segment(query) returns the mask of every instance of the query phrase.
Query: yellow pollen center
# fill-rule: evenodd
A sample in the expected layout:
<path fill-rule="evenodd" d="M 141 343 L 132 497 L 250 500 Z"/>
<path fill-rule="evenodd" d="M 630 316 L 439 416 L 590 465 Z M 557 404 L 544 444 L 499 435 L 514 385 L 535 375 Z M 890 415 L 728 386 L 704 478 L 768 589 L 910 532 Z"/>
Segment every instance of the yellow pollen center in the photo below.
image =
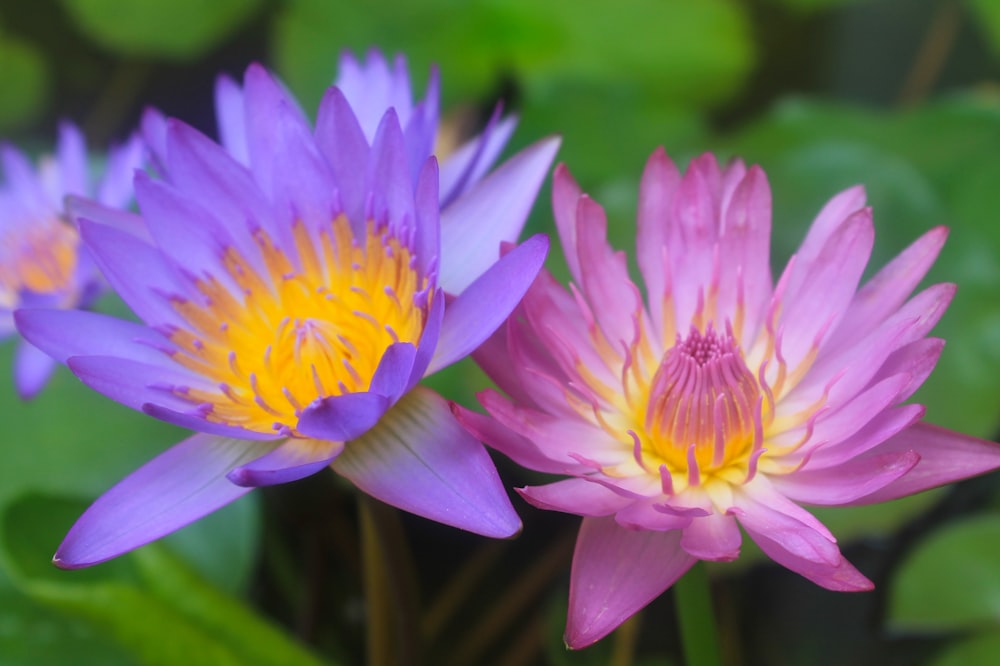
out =
<path fill-rule="evenodd" d="M 740 350 L 730 334 L 720 335 L 710 328 L 703 334 L 694 327 L 686 338 L 677 337 L 676 345 L 666 352 L 648 387 L 647 399 L 641 402 L 637 420 L 643 426 L 637 433 L 646 465 L 650 467 L 665 465 L 673 478 L 673 485 L 701 485 L 714 476 L 734 483 L 745 480 L 754 452 L 760 449 L 763 436 L 762 413 L 764 402 L 758 383 L 746 365 Z"/>
<path fill-rule="evenodd" d="M 298 266 L 261 231 L 254 235 L 266 268 L 262 274 L 231 248 L 224 257 L 225 277 L 200 279 L 195 283 L 206 303 L 177 299 L 173 305 L 190 326 L 174 330 L 170 337 L 180 350 L 174 354 L 177 361 L 210 380 L 219 390 L 178 389 L 179 394 L 198 405 L 208 405 L 207 419 L 260 432 L 283 432 L 293 436 L 300 412 L 318 398 L 366 390 L 385 350 L 394 342 L 418 343 L 425 323 L 427 281 L 414 270 L 411 251 L 397 239 L 369 222 L 365 237 L 356 241 L 346 217 L 341 216 L 315 240 L 300 223 L 292 227 Z"/>
<path fill-rule="evenodd" d="M 64 290 L 72 284 L 77 265 L 80 238 L 76 228 L 57 219 L 50 221 L 6 234 L 0 240 L 0 306 L 15 307 L 19 300 L 19 294 L 25 291 L 41 294 L 54 294 Z"/>

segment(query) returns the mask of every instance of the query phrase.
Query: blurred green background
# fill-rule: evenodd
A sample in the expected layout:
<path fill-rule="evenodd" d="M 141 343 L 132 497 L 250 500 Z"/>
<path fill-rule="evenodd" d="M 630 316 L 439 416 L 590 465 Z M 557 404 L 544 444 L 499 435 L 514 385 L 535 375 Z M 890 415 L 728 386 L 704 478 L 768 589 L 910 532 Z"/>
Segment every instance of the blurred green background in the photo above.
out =
<path fill-rule="evenodd" d="M 125 138 L 150 104 L 213 135 L 212 85 L 219 71 L 238 77 L 253 59 L 274 67 L 310 112 L 334 77 L 339 53 L 377 48 L 405 54 L 419 95 L 432 62 L 441 66 L 444 116 L 453 132 L 474 133 L 499 99 L 521 119 L 509 152 L 553 132 L 564 136 L 559 158 L 608 211 L 613 243 L 631 252 L 638 177 L 648 155 L 660 144 L 681 164 L 707 149 L 763 165 L 773 188 L 775 268 L 788 259 L 824 200 L 849 185 L 864 183 L 874 208 L 877 234 L 873 270 L 935 224 L 951 226 L 950 240 L 927 282 L 956 281 L 959 295 L 935 333 L 949 341 L 937 370 L 917 396 L 933 422 L 984 437 L 995 437 L 1000 426 L 1000 70 L 1000 0 L 426 0 L 419 2 L 296 0 L 4 0 L 0 5 L 0 135 L 36 153 L 50 148 L 59 119 L 79 122 L 94 147 Z M 354 497 L 327 475 L 255 494 L 161 543 L 86 573 L 55 572 L 47 561 L 74 518 L 101 490 L 184 434 L 91 394 L 65 372 L 31 405 L 18 403 L 9 379 L 12 344 L 0 347 L 0 411 L 3 427 L 0 484 L 0 664 L 233 664 L 364 663 L 364 607 Z M 867 510 L 822 511 L 852 560 L 879 586 L 871 594 L 839 596 L 749 554 L 740 563 L 716 568 L 716 602 L 730 664 L 994 664 L 1000 640 L 1000 497 L 993 477 Z M 679 664 L 670 594 L 656 600 L 639 619 L 593 649 L 568 654 L 561 645 L 569 557 L 577 519 L 533 511 L 515 499 L 526 530 L 513 542 L 492 543 L 405 516 L 402 520 L 415 587 L 407 597 L 421 611 L 408 629 L 420 651 L 415 664 Z M 468 362 L 432 381 L 446 395 L 471 406 L 484 377 Z M 532 230 L 552 230 L 546 187 L 529 223 Z M 498 460 L 509 485 L 529 484 L 534 477 Z M 554 251 L 549 268 L 565 278 L 563 261 Z"/>

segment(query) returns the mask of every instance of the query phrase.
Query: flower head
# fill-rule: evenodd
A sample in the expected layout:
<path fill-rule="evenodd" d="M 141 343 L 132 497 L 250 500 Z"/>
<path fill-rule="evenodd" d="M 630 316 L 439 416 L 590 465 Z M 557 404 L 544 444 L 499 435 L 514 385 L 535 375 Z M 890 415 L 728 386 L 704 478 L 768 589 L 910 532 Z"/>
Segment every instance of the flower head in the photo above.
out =
<path fill-rule="evenodd" d="M 571 577 L 567 643 L 576 648 L 595 642 L 666 589 L 697 560 L 728 561 L 740 555 L 741 528 L 775 561 L 830 590 L 866 590 L 872 584 L 842 556 L 833 535 L 800 504 L 855 505 L 887 500 L 1000 467 L 1000 446 L 918 423 L 923 407 L 903 404 L 934 367 L 944 342 L 926 337 L 952 298 L 953 285 L 937 284 L 909 298 L 945 242 L 945 229 L 932 229 L 858 289 L 873 243 L 872 217 L 860 187 L 836 195 L 818 215 L 799 250 L 775 284 L 769 266 L 770 190 L 762 169 L 735 162 L 723 167 L 709 154 L 694 160 L 683 176 L 660 149 L 649 160 L 639 188 L 637 255 L 647 297 L 629 278 L 625 256 L 607 246 L 604 210 L 581 191 L 564 167 L 557 168 L 553 190 L 554 215 L 574 283 L 568 293 L 547 274 L 540 275 L 507 325 L 475 357 L 511 399 L 489 390 L 479 397 L 492 418 L 456 408 L 461 420 L 479 437 L 527 467 L 570 478 L 519 491 L 533 505 L 583 516 Z"/>
<path fill-rule="evenodd" d="M 98 184 L 90 181 L 84 140 L 79 130 L 69 122 L 60 126 L 56 155 L 43 157 L 35 168 L 22 152 L 10 145 L 0 146 L 0 161 L 5 179 L 0 186 L 0 338 L 16 333 L 12 314 L 16 308 L 87 308 L 101 292 L 104 284 L 96 267 L 82 247 L 77 229 L 69 220 L 65 209 L 67 197 L 87 196 L 113 209 L 123 209 L 130 205 L 132 197 L 131 181 L 133 170 L 143 165 L 143 149 L 138 137 L 110 151 L 103 177 Z M 31 398 L 44 387 L 54 366 L 52 359 L 27 342 L 20 341 L 15 362 L 15 384 L 22 398 Z"/>
<path fill-rule="evenodd" d="M 486 214 L 447 229 L 440 225 L 437 160 L 426 158 L 415 176 L 409 168 L 406 138 L 395 109 L 385 110 L 370 142 L 342 91 L 329 89 L 313 129 L 283 86 L 259 65 L 249 67 L 238 99 L 242 105 L 243 153 L 222 147 L 179 121 L 152 122 L 154 150 L 163 181 L 139 173 L 134 186 L 147 233 L 139 236 L 114 228 L 98 215 L 79 220 L 83 239 L 112 285 L 144 323 L 136 324 L 94 314 L 34 310 L 17 313 L 24 336 L 68 365 L 87 384 L 122 403 L 178 425 L 201 431 L 136 471 L 98 500 L 76 524 L 55 556 L 59 565 L 73 567 L 100 562 L 177 529 L 258 486 L 293 481 L 330 466 L 364 491 L 388 503 L 435 520 L 489 536 L 510 536 L 520 525 L 484 448 L 459 426 L 442 397 L 416 385 L 422 377 L 466 356 L 504 321 L 540 269 L 548 247 L 544 237 L 533 237 L 497 261 L 499 242 L 487 267 L 477 266 L 467 287 L 445 297 L 440 272 L 445 234 L 461 235 L 480 226 L 520 227 L 557 148 L 555 139 L 532 146 L 481 182 Z"/>

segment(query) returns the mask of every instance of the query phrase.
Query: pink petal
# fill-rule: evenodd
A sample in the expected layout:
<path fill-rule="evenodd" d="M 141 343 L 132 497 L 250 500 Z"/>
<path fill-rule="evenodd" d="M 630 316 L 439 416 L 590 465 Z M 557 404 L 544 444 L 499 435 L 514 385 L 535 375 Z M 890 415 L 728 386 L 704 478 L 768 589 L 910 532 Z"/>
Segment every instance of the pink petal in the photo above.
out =
<path fill-rule="evenodd" d="M 739 556 L 742 538 L 737 521 L 729 515 L 713 512 L 706 516 L 694 518 L 684 530 L 680 545 L 688 554 L 700 560 L 719 561 L 733 561 Z"/>
<path fill-rule="evenodd" d="M 579 649 L 592 644 L 608 634 L 666 590 L 694 564 L 695 560 L 680 547 L 681 531 L 663 532 L 621 528 L 612 517 L 584 518 L 576 545 L 571 573 L 568 616 L 565 640 L 570 649 Z"/>
<path fill-rule="evenodd" d="M 277 446 L 273 443 L 252 442 L 198 434 L 187 439 L 153 459 L 128 476 L 104 494 L 83 514 L 70 531 L 54 556 L 54 563 L 63 568 L 79 568 L 103 562 L 173 532 L 244 495 L 250 488 L 240 487 L 227 480 L 225 475 L 235 467 L 266 454 Z"/>
<path fill-rule="evenodd" d="M 335 442 L 294 438 L 288 438 L 277 448 L 261 457 L 232 469 L 226 476 L 233 483 L 239 486 L 255 487 L 281 484 L 301 479 L 316 473 L 327 467 L 343 450 L 344 446 L 343 442 Z"/>
<path fill-rule="evenodd" d="M 783 329 L 782 353 L 790 369 L 795 369 L 815 345 L 819 345 L 838 324 L 852 299 L 871 252 L 874 239 L 874 233 L 870 209 L 864 209 L 847 220 L 831 234 L 821 251 L 810 261 L 797 255 L 794 264 L 789 264 L 790 274 L 781 306 L 781 314 L 778 326 Z"/>
<path fill-rule="evenodd" d="M 811 225 L 797 255 L 802 262 L 810 262 L 818 255 L 836 229 L 849 217 L 860 210 L 865 206 L 866 196 L 864 188 L 860 186 L 854 186 L 837 194 L 826 203 Z"/>
<path fill-rule="evenodd" d="M 433 373 L 468 355 L 487 339 L 506 319 L 520 301 L 542 267 L 548 250 L 548 239 L 543 235 L 535 235 L 505 255 L 463 291 L 445 310 L 436 352 L 427 372 Z"/>
<path fill-rule="evenodd" d="M 787 475 L 775 475 L 770 477 L 775 489 L 796 502 L 827 506 L 834 506 L 847 504 L 881 489 L 909 472 L 918 464 L 920 457 L 914 450 L 900 453 L 884 453 L 859 457 L 838 466 L 812 470 L 800 470 Z"/>
<path fill-rule="evenodd" d="M 580 187 L 573 178 L 565 164 L 558 164 L 554 172 L 551 198 L 554 218 L 564 257 L 568 265 L 572 279 L 578 284 L 582 284 L 582 272 L 579 265 L 577 242 L 577 217 L 578 203 L 582 193 Z"/>
<path fill-rule="evenodd" d="M 349 443 L 344 451 L 333 463 L 333 469 L 351 481 L 363 491 L 384 502 L 435 521 L 491 537 L 508 537 L 520 531 L 520 521 L 511 505 L 494 466 L 484 448 L 455 421 L 445 400 L 428 389 L 418 386 L 401 399 L 380 421 L 377 426 L 360 438 Z"/>
<path fill-rule="evenodd" d="M 529 486 L 517 490 L 523 498 L 534 506 L 541 509 L 558 511 L 576 515 L 597 517 L 610 515 L 624 509 L 633 503 L 633 500 L 616 493 L 604 486 L 581 478 L 571 478 L 540 486 Z"/>
<path fill-rule="evenodd" d="M 780 564 L 825 588 L 837 591 L 860 591 L 873 589 L 872 583 L 855 569 L 842 555 L 829 531 L 810 514 L 772 491 L 757 485 L 752 491 L 734 494 L 735 505 L 732 511 L 748 534 L 768 556 Z"/>
<path fill-rule="evenodd" d="M 538 471 L 553 473 L 567 473 L 571 467 L 576 467 L 576 463 L 569 465 L 551 460 L 528 439 L 516 433 L 492 417 L 469 410 L 456 404 L 451 404 L 453 415 L 474 437 L 507 456 L 519 465 Z"/>
<path fill-rule="evenodd" d="M 631 502 L 626 506 L 615 513 L 615 519 L 623 528 L 661 531 L 678 530 L 688 527 L 693 517 L 669 511 L 664 511 L 662 502 L 665 498 L 660 495 Z"/>
<path fill-rule="evenodd" d="M 887 501 L 917 493 L 932 488 L 1000 469 L 1000 444 L 965 435 L 926 423 L 918 423 L 891 438 L 872 450 L 872 455 L 888 454 L 913 451 L 919 455 L 920 460 L 911 471 L 887 486 L 851 503 L 857 505 Z"/>
<path fill-rule="evenodd" d="M 535 143 L 508 160 L 441 212 L 441 263 L 438 284 L 446 291 L 453 294 L 461 293 L 481 275 L 496 259 L 502 242 L 516 242 L 559 145 L 559 138 L 549 138 Z"/>
<path fill-rule="evenodd" d="M 639 186 L 637 222 L 636 256 L 645 285 L 651 315 L 657 330 L 662 330 L 664 326 L 662 307 L 668 291 L 672 286 L 667 284 L 664 263 L 667 250 L 667 233 L 670 217 L 671 203 L 680 181 L 680 172 L 661 147 L 656 149 L 647 162 Z"/>
<path fill-rule="evenodd" d="M 577 248 L 579 263 L 587 268 L 583 271 L 581 287 L 607 342 L 619 349 L 628 345 L 635 337 L 633 318 L 637 313 L 644 317 L 640 293 L 629 277 L 625 252 L 612 250 L 607 243 L 607 221 L 604 210 L 585 194 L 579 200 L 577 214 Z"/>

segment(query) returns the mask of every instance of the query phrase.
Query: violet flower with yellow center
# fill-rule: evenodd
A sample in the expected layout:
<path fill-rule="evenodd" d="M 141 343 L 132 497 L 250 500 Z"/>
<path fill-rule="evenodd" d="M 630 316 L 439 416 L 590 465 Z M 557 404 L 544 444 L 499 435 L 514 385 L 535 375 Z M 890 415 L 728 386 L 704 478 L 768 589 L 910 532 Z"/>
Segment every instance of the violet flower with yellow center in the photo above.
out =
<path fill-rule="evenodd" d="M 425 159 L 415 179 L 410 171 L 403 128 L 394 109 L 386 109 L 370 143 L 342 91 L 332 87 L 326 94 L 313 129 L 283 87 L 260 66 L 249 67 L 242 92 L 245 161 L 181 122 L 166 121 L 154 150 L 163 181 L 138 173 L 135 191 L 147 232 L 144 236 L 123 231 L 94 206 L 79 222 L 83 239 L 111 284 L 143 322 L 134 323 L 90 313 L 26 310 L 16 313 L 20 330 L 29 340 L 65 363 L 85 383 L 121 403 L 198 432 L 132 474 L 100 498 L 77 522 L 55 555 L 58 566 L 79 567 L 103 561 L 169 533 L 260 486 L 293 481 L 330 467 L 368 494 L 407 511 L 483 535 L 506 538 L 521 528 L 486 450 L 455 421 L 443 397 L 417 385 L 421 378 L 466 356 L 504 321 L 538 272 L 548 249 L 544 236 L 531 238 L 499 259 L 499 242 L 489 264 L 446 299 L 439 271 L 443 230 L 440 225 L 437 160 Z M 520 227 L 554 155 L 558 141 L 548 139 L 525 150 L 481 182 L 481 195 L 498 206 L 452 231 L 495 225 Z"/>
<path fill-rule="evenodd" d="M 566 642 L 575 649 L 599 640 L 673 584 L 698 560 L 729 561 L 739 557 L 742 529 L 775 561 L 830 590 L 869 590 L 872 583 L 842 556 L 834 536 L 802 505 L 858 505 L 889 500 L 1000 467 L 1000 446 L 921 423 L 923 406 L 904 403 L 934 368 L 944 342 L 927 336 L 955 293 L 952 284 L 937 284 L 909 297 L 940 251 L 946 232 L 933 228 L 859 288 L 874 241 L 872 218 L 861 187 L 841 192 L 824 207 L 776 284 L 769 265 L 771 198 L 764 171 L 737 161 L 723 167 L 709 154 L 694 160 L 683 177 L 661 149 L 648 160 L 639 191 L 637 257 L 647 296 L 629 278 L 624 254 L 608 247 L 604 210 L 581 191 L 564 167 L 557 168 L 552 194 L 556 224 L 574 282 L 568 293 L 547 274 L 540 275 L 502 333 L 495 336 L 474 355 L 509 398 L 489 390 L 479 396 L 489 416 L 454 407 L 469 430 L 525 467 L 570 478 L 519 491 L 534 506 L 583 516 L 572 567 Z"/>
<path fill-rule="evenodd" d="M 10 145 L 0 146 L 0 157 L 4 178 L 0 188 L 0 339 L 15 334 L 13 311 L 19 308 L 85 308 L 91 306 L 105 286 L 94 263 L 82 248 L 77 229 L 68 219 L 65 207 L 67 197 L 81 196 L 94 197 L 107 207 L 123 209 L 132 203 L 132 172 L 143 164 L 143 149 L 138 137 L 110 151 L 100 183 L 93 183 L 88 171 L 86 147 L 80 131 L 70 123 L 60 125 L 57 149 L 54 155 L 41 158 L 36 169 L 22 152 Z M 51 358 L 22 339 L 17 348 L 14 370 L 15 385 L 22 399 L 32 398 L 44 387 L 56 363 Z"/>

